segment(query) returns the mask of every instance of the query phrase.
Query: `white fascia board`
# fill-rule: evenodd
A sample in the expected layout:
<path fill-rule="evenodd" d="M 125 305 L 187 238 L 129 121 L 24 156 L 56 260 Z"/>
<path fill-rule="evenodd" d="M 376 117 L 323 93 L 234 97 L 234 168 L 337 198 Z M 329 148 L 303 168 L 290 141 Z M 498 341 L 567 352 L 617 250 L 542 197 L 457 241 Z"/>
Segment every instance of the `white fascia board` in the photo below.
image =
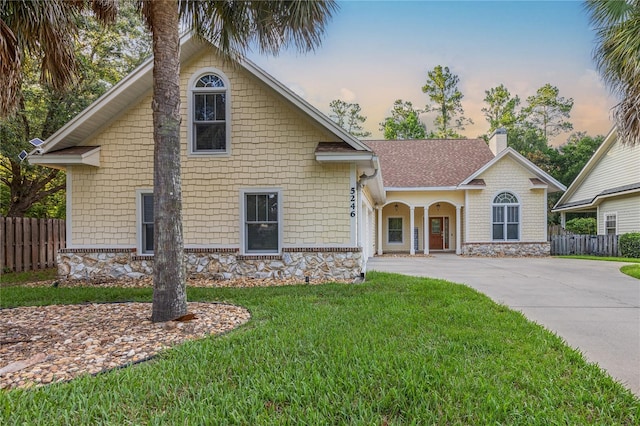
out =
<path fill-rule="evenodd" d="M 48 165 L 58 166 L 81 165 L 87 165 L 96 167 L 100 167 L 100 146 L 93 150 L 84 154 L 54 155 L 46 155 L 46 154 L 29 157 L 28 162 L 32 164 L 47 166 Z"/>
<path fill-rule="evenodd" d="M 320 162 L 350 162 L 363 161 L 372 162 L 374 156 L 372 152 L 356 152 L 352 153 L 316 153 L 315 156 L 316 160 Z"/>
<path fill-rule="evenodd" d="M 442 187 L 385 187 L 386 192 L 387 191 L 409 192 L 413 191 L 447 191 L 456 190 L 460 189 L 456 186 L 444 186 Z"/>

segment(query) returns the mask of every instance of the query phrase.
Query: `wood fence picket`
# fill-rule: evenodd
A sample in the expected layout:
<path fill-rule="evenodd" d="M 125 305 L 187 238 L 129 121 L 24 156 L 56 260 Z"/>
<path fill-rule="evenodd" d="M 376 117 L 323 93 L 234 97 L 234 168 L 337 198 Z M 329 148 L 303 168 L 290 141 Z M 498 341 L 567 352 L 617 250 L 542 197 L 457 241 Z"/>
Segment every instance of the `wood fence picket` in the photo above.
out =
<path fill-rule="evenodd" d="M 18 272 L 56 267 L 56 255 L 59 249 L 66 247 L 66 233 L 65 220 L 59 219 L 11 218 L 0 217 L 0 272 Z"/>
<path fill-rule="evenodd" d="M 616 257 L 621 255 L 619 251 L 617 235 L 568 235 L 551 235 L 551 255 L 590 255 Z"/>

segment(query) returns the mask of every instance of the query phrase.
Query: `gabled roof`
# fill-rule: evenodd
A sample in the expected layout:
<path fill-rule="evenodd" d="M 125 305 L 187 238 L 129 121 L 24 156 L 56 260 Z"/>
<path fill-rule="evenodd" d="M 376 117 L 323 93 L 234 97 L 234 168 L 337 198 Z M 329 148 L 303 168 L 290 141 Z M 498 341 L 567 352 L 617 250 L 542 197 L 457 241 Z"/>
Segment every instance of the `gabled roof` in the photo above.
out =
<path fill-rule="evenodd" d="M 589 204 L 592 200 L 582 200 L 578 202 L 567 203 L 567 199 L 568 201 L 584 181 L 589 174 L 600 160 L 606 153 L 617 138 L 617 132 L 615 128 L 613 128 L 606 137 L 602 144 L 597 149 L 589 160 L 585 165 L 566 191 L 558 201 L 554 207 L 554 209 L 560 208 L 564 205 L 565 208 L 574 205 Z"/>
<path fill-rule="evenodd" d="M 613 128 L 571 184 L 567 190 L 554 206 L 553 211 L 569 210 L 573 208 L 591 208 L 600 203 L 602 199 L 616 195 L 632 193 L 640 191 L 640 182 L 632 181 L 627 184 L 605 189 L 589 198 L 579 200 L 569 201 L 583 184 L 617 141 L 617 130 Z"/>
<path fill-rule="evenodd" d="M 554 178 L 542 170 L 511 147 L 508 147 L 502 151 L 479 169 L 465 179 L 461 184 L 462 185 L 467 186 L 476 179 L 478 179 L 481 174 L 506 157 L 509 157 L 515 161 L 527 170 L 534 175 L 530 180 L 532 188 L 548 188 L 548 193 L 567 190 L 565 186 Z"/>
<path fill-rule="evenodd" d="M 46 154 L 54 150 L 66 149 L 81 144 L 101 129 L 113 122 L 140 98 L 152 92 L 152 84 L 153 58 L 149 58 L 132 72 L 64 126 L 46 140 L 41 153 Z M 368 147 L 339 126 L 304 100 L 256 65 L 247 59 L 239 60 L 239 65 L 282 97 L 320 126 L 344 142 L 355 151 L 370 151 Z M 217 49 L 212 45 L 198 39 L 190 33 L 181 36 L 181 63 L 185 63 L 199 53 L 206 49 Z"/>
<path fill-rule="evenodd" d="M 383 175 L 384 186 L 387 190 L 401 188 L 427 189 L 434 188 L 454 188 L 493 158 L 493 154 L 484 140 L 478 139 L 429 139 L 425 140 L 396 140 L 364 141 L 379 156 Z"/>

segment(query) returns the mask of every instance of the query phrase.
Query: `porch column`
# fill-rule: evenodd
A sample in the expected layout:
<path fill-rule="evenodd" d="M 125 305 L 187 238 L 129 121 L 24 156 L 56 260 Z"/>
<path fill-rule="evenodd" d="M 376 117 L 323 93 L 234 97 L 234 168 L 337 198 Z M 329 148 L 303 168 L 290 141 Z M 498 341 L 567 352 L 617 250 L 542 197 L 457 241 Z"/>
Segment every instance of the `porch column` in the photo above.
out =
<path fill-rule="evenodd" d="M 382 243 L 383 238 L 382 233 L 383 233 L 382 228 L 383 230 L 382 223 L 383 219 L 382 212 L 383 207 L 382 206 L 378 206 L 376 207 L 377 211 L 377 252 L 378 256 L 383 254 Z"/>
<path fill-rule="evenodd" d="M 561 212 L 561 225 L 563 229 L 565 229 L 566 223 L 566 214 L 563 210 L 563 212 Z"/>
<path fill-rule="evenodd" d="M 456 254 L 461 254 L 461 208 L 460 206 L 456 206 Z"/>
<path fill-rule="evenodd" d="M 414 237 L 415 217 L 415 208 L 414 206 L 410 206 L 410 255 L 415 255 Z"/>
<path fill-rule="evenodd" d="M 424 208 L 423 223 L 423 251 L 425 255 L 429 255 L 429 227 L 428 225 L 429 221 L 428 216 L 429 206 L 425 204 Z"/>

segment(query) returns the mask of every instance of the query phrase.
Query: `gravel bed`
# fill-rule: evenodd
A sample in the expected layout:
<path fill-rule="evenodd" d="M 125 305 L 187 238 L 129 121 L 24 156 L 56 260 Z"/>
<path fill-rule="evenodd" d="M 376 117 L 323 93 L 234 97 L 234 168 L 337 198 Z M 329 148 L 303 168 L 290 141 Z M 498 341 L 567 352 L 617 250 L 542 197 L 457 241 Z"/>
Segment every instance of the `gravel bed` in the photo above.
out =
<path fill-rule="evenodd" d="M 175 321 L 156 323 L 150 322 L 151 303 L 117 303 L 23 307 L 0 310 L 0 389 L 23 388 L 70 380 L 82 374 L 93 374 L 148 359 L 162 350 L 183 342 L 229 331 L 249 320 L 250 314 L 246 309 L 236 306 L 212 303 L 188 302 L 188 312 L 195 314 L 195 319 L 183 322 Z"/>
<path fill-rule="evenodd" d="M 250 313 L 242 307 L 215 303 L 188 302 L 188 312 L 194 314 L 196 318 L 185 322 L 173 321 L 162 323 L 150 322 L 151 303 L 116 303 L 23 307 L 0 310 L 0 389 L 25 388 L 70 380 L 82 374 L 94 374 L 149 359 L 162 350 L 186 341 L 227 332 L 250 320 Z M 52 280 L 20 284 L 24 287 L 73 287 L 77 286 L 141 288 L 153 286 L 151 277 L 135 279 Z M 207 279 L 188 279 L 187 287 L 252 287 L 319 284 L 327 281 L 313 280 L 307 283 L 298 279 L 278 280 L 256 279 L 215 280 Z"/>

